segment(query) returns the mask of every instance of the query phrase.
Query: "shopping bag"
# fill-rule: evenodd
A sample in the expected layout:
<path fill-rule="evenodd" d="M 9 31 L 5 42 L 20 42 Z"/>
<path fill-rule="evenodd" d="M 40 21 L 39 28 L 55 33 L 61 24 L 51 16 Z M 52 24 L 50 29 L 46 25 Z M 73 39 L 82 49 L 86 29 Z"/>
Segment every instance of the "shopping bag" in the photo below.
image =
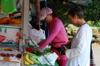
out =
<path fill-rule="evenodd" d="M 42 56 L 41 55 L 38 59 L 41 64 L 44 65 L 45 65 L 45 64 L 54 66 L 58 56 L 56 53 L 52 53 Z M 44 58 L 44 56 L 45 56 L 45 57 Z"/>

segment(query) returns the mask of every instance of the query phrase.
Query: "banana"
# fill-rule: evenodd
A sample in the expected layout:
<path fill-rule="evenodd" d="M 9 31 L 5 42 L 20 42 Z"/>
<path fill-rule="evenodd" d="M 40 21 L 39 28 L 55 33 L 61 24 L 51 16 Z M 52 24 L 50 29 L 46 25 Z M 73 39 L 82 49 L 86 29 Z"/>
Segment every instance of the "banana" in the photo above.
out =
<path fill-rule="evenodd" d="M 34 62 L 33 61 L 29 59 L 29 54 L 27 54 L 29 53 L 25 54 L 25 61 L 26 61 L 30 64 L 34 64 Z"/>
<path fill-rule="evenodd" d="M 34 59 L 33 61 L 35 62 L 33 63 L 37 63 L 35 64 L 39 63 L 38 60 Z"/>
<path fill-rule="evenodd" d="M 26 61 L 23 62 L 28 66 L 30 66 L 30 63 Z"/>
<path fill-rule="evenodd" d="M 33 64 L 37 63 L 35 64 L 39 63 L 37 59 L 39 57 L 34 54 L 30 54 L 29 56 L 30 60 L 31 60 L 35 63 Z"/>

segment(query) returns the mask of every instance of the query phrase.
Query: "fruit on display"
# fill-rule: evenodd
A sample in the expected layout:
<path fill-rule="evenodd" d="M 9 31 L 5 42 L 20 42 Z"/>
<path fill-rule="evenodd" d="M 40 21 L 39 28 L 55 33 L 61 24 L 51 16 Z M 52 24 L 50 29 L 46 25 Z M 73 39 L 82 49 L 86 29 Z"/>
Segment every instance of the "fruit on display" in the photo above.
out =
<path fill-rule="evenodd" d="M 3 17 L 5 18 L 0 18 L 0 24 L 8 24 L 9 22 L 9 18 L 7 17 Z"/>
<path fill-rule="evenodd" d="M 94 21 L 89 20 L 89 21 L 86 22 L 91 26 L 93 26 L 94 22 Z"/>
<path fill-rule="evenodd" d="M 19 26 L 21 23 L 21 19 L 17 19 L 8 17 L 3 17 L 5 18 L 0 18 L 0 24 L 3 25 L 12 25 Z"/>
<path fill-rule="evenodd" d="M 1 52 L 0 55 L 0 61 L 5 61 L 10 62 L 14 61 L 19 62 L 21 61 L 21 54 L 19 52 L 18 54 L 12 53 L 8 53 L 10 52 L 6 53 L 5 51 L 3 52 Z"/>
<path fill-rule="evenodd" d="M 29 59 L 33 61 L 35 63 L 33 64 L 39 63 L 37 59 L 38 59 L 38 56 L 34 54 L 31 53 L 29 57 Z"/>
<path fill-rule="evenodd" d="M 9 24 L 12 25 L 13 25 L 17 26 L 21 24 L 21 19 L 17 19 L 11 18 L 9 20 Z"/>
<path fill-rule="evenodd" d="M 4 57 L 4 59 L 2 60 L 7 61 L 11 61 L 10 57 Z"/>
<path fill-rule="evenodd" d="M 97 27 L 92 27 L 93 34 L 97 34 L 99 31 Z"/>
<path fill-rule="evenodd" d="M 67 27 L 68 32 L 70 35 L 74 35 L 77 31 L 78 29 L 79 28 L 73 25 L 74 24 L 69 24 Z"/>
<path fill-rule="evenodd" d="M 33 51 L 33 48 L 28 47 L 27 46 L 26 51 L 31 52 Z"/>
<path fill-rule="evenodd" d="M 21 54 L 17 54 L 16 56 L 19 60 L 22 56 Z"/>
<path fill-rule="evenodd" d="M 25 65 L 30 66 L 31 65 L 38 64 L 39 63 L 37 59 L 39 57 L 34 54 L 27 52 L 25 53 L 24 54 L 24 61 Z"/>
<path fill-rule="evenodd" d="M 5 51 L 12 51 L 13 49 L 9 47 L 6 47 L 2 49 Z"/>
<path fill-rule="evenodd" d="M 26 61 L 24 61 L 24 62 L 26 66 L 30 66 L 30 63 Z"/>
<path fill-rule="evenodd" d="M 86 22 L 88 23 L 88 24 L 93 27 L 95 26 L 96 27 L 100 27 L 100 20 L 92 21 L 90 20 Z"/>
<path fill-rule="evenodd" d="M 25 56 L 24 60 L 30 64 L 35 64 L 32 62 L 33 61 L 29 59 L 29 54 L 26 53 Z"/>

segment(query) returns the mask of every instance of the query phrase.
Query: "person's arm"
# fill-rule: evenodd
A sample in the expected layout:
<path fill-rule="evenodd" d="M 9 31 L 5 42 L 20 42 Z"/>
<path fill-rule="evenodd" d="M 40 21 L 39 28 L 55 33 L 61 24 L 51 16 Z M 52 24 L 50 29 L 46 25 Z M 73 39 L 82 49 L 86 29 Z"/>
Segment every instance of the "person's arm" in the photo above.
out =
<path fill-rule="evenodd" d="M 61 26 L 60 22 L 56 22 L 54 26 L 53 24 L 53 28 L 51 33 L 46 40 L 43 41 L 39 43 L 39 47 L 42 49 L 46 47 L 48 44 L 52 42 L 55 37 L 56 37 L 59 32 L 61 28 Z"/>
<path fill-rule="evenodd" d="M 73 45 L 77 45 L 75 48 L 67 49 L 66 54 L 69 59 L 71 59 L 80 55 L 85 49 L 85 48 L 87 45 L 86 44 L 87 36 L 86 32 L 87 33 L 86 31 L 82 29 L 78 34 L 78 37 L 75 37 L 79 40 L 74 39 L 76 40 L 72 40 L 75 41 L 72 43 L 76 43 Z M 88 51 L 88 50 L 87 49 L 87 51 Z"/>

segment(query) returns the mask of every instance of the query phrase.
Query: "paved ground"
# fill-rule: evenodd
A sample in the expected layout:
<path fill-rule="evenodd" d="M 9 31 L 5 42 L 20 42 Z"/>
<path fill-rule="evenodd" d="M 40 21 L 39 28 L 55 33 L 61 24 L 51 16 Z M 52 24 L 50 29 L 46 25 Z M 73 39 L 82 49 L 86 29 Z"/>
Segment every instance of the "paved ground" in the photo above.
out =
<path fill-rule="evenodd" d="M 93 49 L 94 55 L 94 59 L 96 66 L 100 66 L 100 45 L 98 44 L 93 44 Z"/>

